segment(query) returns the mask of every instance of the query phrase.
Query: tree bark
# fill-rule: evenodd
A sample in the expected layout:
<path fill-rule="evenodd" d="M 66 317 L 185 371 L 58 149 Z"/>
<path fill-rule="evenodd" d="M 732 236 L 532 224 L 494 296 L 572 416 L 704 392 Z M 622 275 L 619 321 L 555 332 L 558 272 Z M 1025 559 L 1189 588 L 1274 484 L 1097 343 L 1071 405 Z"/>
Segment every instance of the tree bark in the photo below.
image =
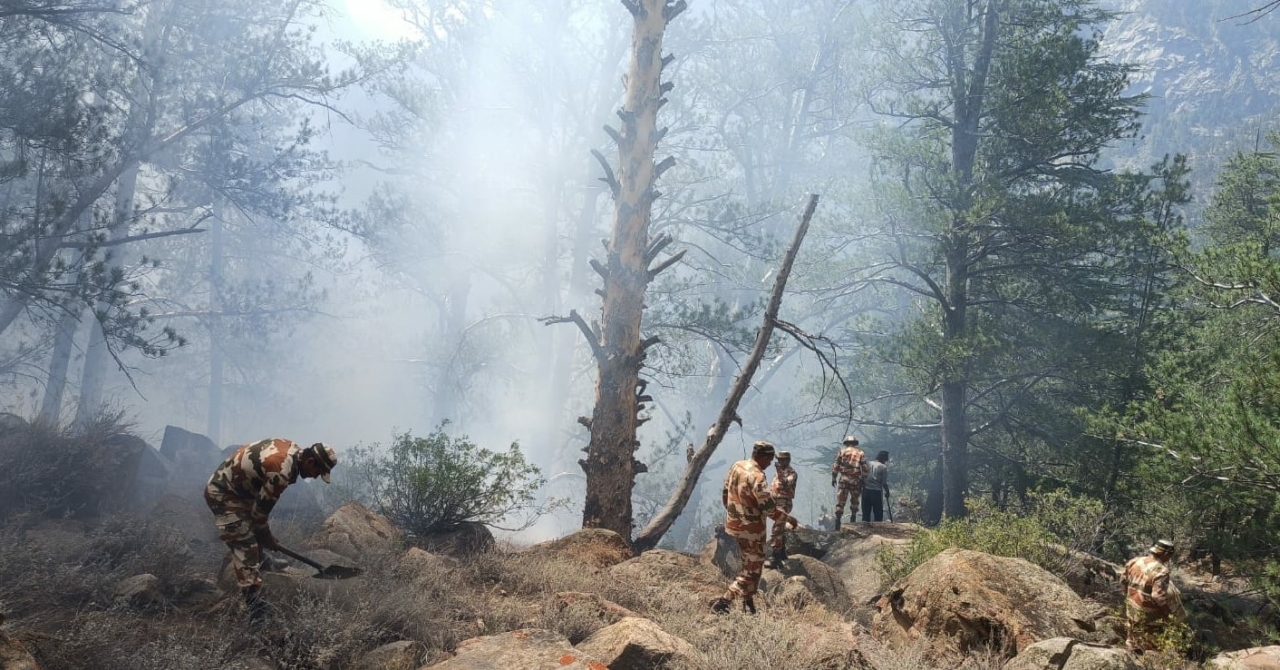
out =
<path fill-rule="evenodd" d="M 655 547 L 687 504 L 706 465 L 726 433 L 730 424 L 741 421 L 737 414 L 738 406 L 750 386 L 751 380 L 761 363 L 774 330 L 784 291 L 796 257 L 807 231 L 818 202 L 818 195 L 810 195 L 791 244 L 778 271 L 765 313 L 750 354 L 722 407 L 718 418 L 709 431 L 702 445 L 688 462 L 679 484 L 664 507 L 633 541 L 635 551 L 644 551 Z"/>
<path fill-rule="evenodd" d="M 636 466 L 638 413 L 644 406 L 639 376 L 647 345 L 640 336 L 646 288 L 655 273 L 666 264 L 649 269 L 651 208 L 658 194 L 653 187 L 661 171 L 654 163 L 655 146 L 665 130 L 657 126 L 657 113 L 664 101 L 662 42 L 667 23 L 686 7 L 684 0 L 672 4 L 664 0 L 621 0 L 633 16 L 633 34 L 624 105 L 618 113 L 622 127 L 614 133 L 620 154 L 616 180 L 610 177 L 615 199 L 615 216 L 606 256 L 601 327 L 598 340 L 596 401 L 591 420 L 587 458 L 580 461 L 587 479 L 582 526 L 606 528 L 628 539 L 632 531 L 632 495 Z"/>
<path fill-rule="evenodd" d="M 83 309 L 78 303 L 73 307 L 68 308 L 59 321 L 47 374 L 47 380 L 38 420 L 49 426 L 59 426 L 69 366 L 75 339 Z"/>

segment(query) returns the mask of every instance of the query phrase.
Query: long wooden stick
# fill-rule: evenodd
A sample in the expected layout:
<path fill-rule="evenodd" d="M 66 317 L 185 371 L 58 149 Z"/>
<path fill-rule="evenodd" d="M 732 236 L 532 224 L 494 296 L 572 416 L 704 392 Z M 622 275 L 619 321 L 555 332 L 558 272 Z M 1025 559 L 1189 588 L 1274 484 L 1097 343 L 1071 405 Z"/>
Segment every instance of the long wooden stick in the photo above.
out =
<path fill-rule="evenodd" d="M 810 194 L 791 244 L 779 269 L 765 313 L 750 354 L 729 392 L 716 421 L 708 432 L 702 445 L 688 462 L 679 484 L 664 507 L 634 539 L 633 546 L 638 553 L 654 548 L 685 508 L 706 465 L 726 434 L 731 423 L 741 421 L 737 414 L 738 407 L 763 359 L 774 330 L 784 291 L 799 249 L 808 229 L 819 199 L 818 194 Z"/>

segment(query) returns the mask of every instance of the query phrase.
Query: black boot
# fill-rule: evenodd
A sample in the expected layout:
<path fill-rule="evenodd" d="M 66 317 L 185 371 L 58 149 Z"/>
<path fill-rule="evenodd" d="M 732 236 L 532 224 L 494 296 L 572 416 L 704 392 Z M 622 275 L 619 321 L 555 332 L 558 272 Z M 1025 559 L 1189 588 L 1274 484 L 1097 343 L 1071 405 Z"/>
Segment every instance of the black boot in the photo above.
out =
<path fill-rule="evenodd" d="M 269 616 L 267 603 L 262 594 L 262 588 L 259 584 L 247 588 L 244 592 L 245 601 L 248 611 L 250 624 L 254 626 L 258 626 L 266 622 Z"/>
<path fill-rule="evenodd" d="M 711 608 L 714 613 L 719 614 L 728 614 L 730 610 L 730 601 L 722 596 L 711 603 Z"/>
<path fill-rule="evenodd" d="M 773 558 L 776 563 L 780 565 L 783 562 L 787 561 L 789 557 L 787 553 L 785 548 L 781 548 L 774 551 Z"/>
<path fill-rule="evenodd" d="M 755 605 L 753 596 L 749 596 L 743 599 L 743 610 L 750 614 L 754 615 L 757 613 Z"/>

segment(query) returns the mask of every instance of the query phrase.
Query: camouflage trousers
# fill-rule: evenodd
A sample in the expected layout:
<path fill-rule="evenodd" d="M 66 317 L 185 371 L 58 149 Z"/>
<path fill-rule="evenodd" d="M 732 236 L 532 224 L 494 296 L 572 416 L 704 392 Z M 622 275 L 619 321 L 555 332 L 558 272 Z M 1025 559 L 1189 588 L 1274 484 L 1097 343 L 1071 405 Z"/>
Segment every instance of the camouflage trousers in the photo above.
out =
<path fill-rule="evenodd" d="M 254 533 L 254 527 L 251 520 L 252 504 L 237 499 L 227 500 L 210 495 L 206 490 L 206 502 L 215 516 L 215 522 L 219 532 L 219 538 L 230 548 L 230 559 L 237 584 L 242 590 L 262 584 L 261 572 L 262 552 Z"/>
<path fill-rule="evenodd" d="M 741 530 L 731 531 L 738 543 L 742 560 L 742 569 L 726 592 L 724 598 L 731 601 L 737 598 L 750 598 L 757 592 L 765 558 L 765 534 L 764 521 L 758 524 L 750 524 Z"/>
<path fill-rule="evenodd" d="M 773 521 L 772 530 L 770 539 L 770 543 L 775 552 L 781 550 L 785 551 L 788 527 L 786 522 Z M 793 500 L 788 498 L 777 498 L 776 503 L 777 509 L 781 510 L 790 515 L 793 507 Z"/>
<path fill-rule="evenodd" d="M 841 477 L 838 483 L 836 508 L 834 514 L 836 522 L 840 522 L 847 502 L 851 503 L 850 522 L 856 522 L 863 486 L 862 482 Z"/>
<path fill-rule="evenodd" d="M 1156 639 L 1168 623 L 1172 622 L 1173 618 L 1167 611 L 1149 609 L 1136 606 L 1132 602 L 1126 601 L 1125 608 L 1126 629 L 1127 633 L 1126 645 L 1131 649 L 1137 649 L 1147 651 L 1152 651 L 1157 649 Z"/>

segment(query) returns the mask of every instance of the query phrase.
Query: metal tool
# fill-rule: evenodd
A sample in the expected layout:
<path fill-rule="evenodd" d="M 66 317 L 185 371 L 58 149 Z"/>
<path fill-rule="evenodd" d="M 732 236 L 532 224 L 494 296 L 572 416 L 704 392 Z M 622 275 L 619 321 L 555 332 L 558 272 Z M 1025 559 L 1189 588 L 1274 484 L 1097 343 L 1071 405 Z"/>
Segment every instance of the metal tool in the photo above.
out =
<path fill-rule="evenodd" d="M 305 563 L 318 571 L 313 577 L 320 579 L 346 579 L 358 576 L 363 572 L 361 568 L 336 565 L 326 566 L 278 544 L 275 548 L 279 552 Z"/>

